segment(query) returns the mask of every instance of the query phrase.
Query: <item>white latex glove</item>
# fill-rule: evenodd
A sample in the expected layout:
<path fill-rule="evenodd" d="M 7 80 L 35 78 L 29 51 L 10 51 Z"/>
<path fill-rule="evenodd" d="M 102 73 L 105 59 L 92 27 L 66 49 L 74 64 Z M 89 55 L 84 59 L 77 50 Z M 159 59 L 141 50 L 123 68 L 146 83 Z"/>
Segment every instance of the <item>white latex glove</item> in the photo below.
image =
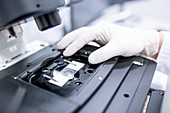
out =
<path fill-rule="evenodd" d="M 72 55 L 80 49 L 86 44 L 92 41 L 94 41 L 101 45 L 105 45 L 104 46 L 90 54 L 89 59 L 88 59 L 90 63 L 94 64 L 102 62 L 107 60 L 115 56 L 121 55 L 122 56 L 130 56 L 134 55 L 141 54 L 149 56 L 153 55 L 158 51 L 159 37 L 158 33 L 155 31 L 143 31 L 129 28 L 120 26 L 114 24 L 103 22 L 101 22 L 101 23 L 95 26 L 91 27 L 84 27 L 74 31 L 66 35 L 56 46 L 60 49 L 65 49 L 63 53 L 64 56 L 70 56 Z"/>

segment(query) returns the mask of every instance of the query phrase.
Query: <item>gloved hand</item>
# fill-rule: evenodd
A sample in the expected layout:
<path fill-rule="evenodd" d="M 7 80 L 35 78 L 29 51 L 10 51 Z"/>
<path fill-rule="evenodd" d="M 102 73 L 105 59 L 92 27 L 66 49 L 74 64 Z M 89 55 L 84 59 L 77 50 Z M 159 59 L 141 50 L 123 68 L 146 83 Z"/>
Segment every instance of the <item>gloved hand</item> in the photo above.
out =
<path fill-rule="evenodd" d="M 64 56 L 70 56 L 72 55 L 80 49 L 86 44 L 92 41 L 94 41 L 101 45 L 105 45 L 104 46 L 90 54 L 89 59 L 88 59 L 91 64 L 94 64 L 102 62 L 111 58 L 112 57 L 120 55 L 123 56 L 130 56 L 134 55 L 141 54 L 149 56 L 154 55 L 158 50 L 159 40 L 159 36 L 157 32 L 155 31 L 145 31 L 124 27 L 109 23 L 103 22 L 101 22 L 101 23 L 95 26 L 91 27 L 84 27 L 74 31 L 66 35 L 57 45 L 59 49 L 65 49 L 63 53 Z"/>

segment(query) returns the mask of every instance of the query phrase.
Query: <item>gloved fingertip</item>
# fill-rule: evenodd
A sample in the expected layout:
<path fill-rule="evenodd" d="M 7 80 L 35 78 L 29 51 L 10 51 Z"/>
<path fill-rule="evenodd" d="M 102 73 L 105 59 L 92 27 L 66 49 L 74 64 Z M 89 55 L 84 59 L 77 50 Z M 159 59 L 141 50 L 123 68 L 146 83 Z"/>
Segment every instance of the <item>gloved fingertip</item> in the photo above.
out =
<path fill-rule="evenodd" d="M 94 55 L 92 53 L 88 58 L 89 63 L 94 64 L 95 64 L 99 63 L 97 59 L 95 58 L 98 58 Z"/>
<path fill-rule="evenodd" d="M 58 42 L 56 46 L 58 49 L 63 49 L 62 46 L 61 42 Z"/>
<path fill-rule="evenodd" d="M 73 55 L 74 53 L 74 52 L 66 49 L 63 51 L 63 55 L 67 57 Z"/>
<path fill-rule="evenodd" d="M 60 49 L 62 48 L 58 45 L 56 45 L 57 50 L 58 49 Z"/>
<path fill-rule="evenodd" d="M 63 54 L 63 55 L 67 57 L 68 56 L 70 56 L 68 52 L 64 51 Z"/>

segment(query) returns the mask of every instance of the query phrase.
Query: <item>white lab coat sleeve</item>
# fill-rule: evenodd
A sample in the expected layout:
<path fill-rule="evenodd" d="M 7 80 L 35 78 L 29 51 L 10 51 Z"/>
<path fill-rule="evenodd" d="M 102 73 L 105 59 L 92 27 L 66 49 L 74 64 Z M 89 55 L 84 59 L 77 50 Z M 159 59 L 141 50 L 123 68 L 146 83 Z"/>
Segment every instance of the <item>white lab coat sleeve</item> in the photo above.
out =
<path fill-rule="evenodd" d="M 157 65 L 155 73 L 152 81 L 151 88 L 163 90 L 167 89 L 166 88 L 166 84 L 168 76 L 170 76 L 170 32 L 162 32 L 164 37 L 163 43 L 158 56 L 157 59 Z"/>
<path fill-rule="evenodd" d="M 158 62 L 157 66 L 157 70 L 158 70 L 169 76 L 170 76 L 170 32 L 163 32 L 164 38 L 162 46 L 159 54 L 157 60 L 157 64 Z"/>

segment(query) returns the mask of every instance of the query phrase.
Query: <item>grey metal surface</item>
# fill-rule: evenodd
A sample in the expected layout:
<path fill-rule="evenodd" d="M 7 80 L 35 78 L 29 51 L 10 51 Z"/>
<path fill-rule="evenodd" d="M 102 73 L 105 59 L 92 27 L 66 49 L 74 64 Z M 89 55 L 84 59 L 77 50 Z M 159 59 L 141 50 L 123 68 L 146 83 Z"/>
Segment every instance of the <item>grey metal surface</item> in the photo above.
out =
<path fill-rule="evenodd" d="M 161 108 L 161 112 L 159 113 L 170 113 L 170 106 L 169 108 L 170 100 L 170 77 L 168 77 L 166 90 L 165 93 L 163 100 L 162 107 Z"/>

